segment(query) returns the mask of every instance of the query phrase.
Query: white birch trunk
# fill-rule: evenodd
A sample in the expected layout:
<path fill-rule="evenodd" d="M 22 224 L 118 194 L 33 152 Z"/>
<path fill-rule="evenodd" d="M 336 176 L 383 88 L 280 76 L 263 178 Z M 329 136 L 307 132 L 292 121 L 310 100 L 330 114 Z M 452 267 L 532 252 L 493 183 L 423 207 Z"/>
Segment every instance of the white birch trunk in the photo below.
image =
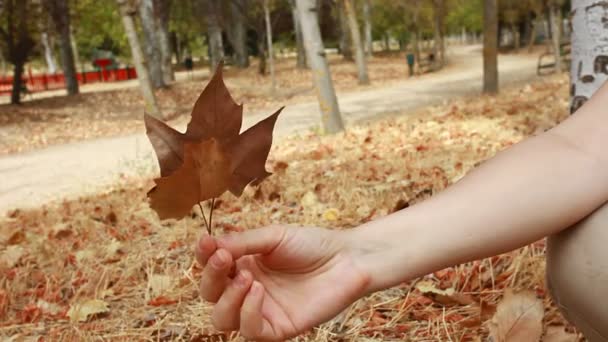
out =
<path fill-rule="evenodd" d="M 605 24 L 608 20 L 608 0 L 573 0 L 571 17 L 573 30 L 572 35 L 571 96 L 571 114 L 579 109 L 608 79 L 608 32 L 605 28 Z"/>
<path fill-rule="evenodd" d="M 55 57 L 52 49 L 50 45 L 49 38 L 47 32 L 42 32 L 41 37 L 41 41 L 44 51 L 45 60 L 47 65 L 48 72 L 51 74 L 55 74 L 57 71 L 57 65 Z"/>

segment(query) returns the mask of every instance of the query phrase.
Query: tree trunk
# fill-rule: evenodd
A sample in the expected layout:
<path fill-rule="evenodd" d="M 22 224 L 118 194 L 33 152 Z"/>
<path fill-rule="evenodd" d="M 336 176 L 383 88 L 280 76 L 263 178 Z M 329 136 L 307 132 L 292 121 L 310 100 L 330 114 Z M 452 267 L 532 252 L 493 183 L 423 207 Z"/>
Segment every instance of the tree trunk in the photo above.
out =
<path fill-rule="evenodd" d="M 205 4 L 205 12 L 204 14 L 206 19 L 208 34 L 208 40 L 210 55 L 210 68 L 212 73 L 214 72 L 217 65 L 224 57 L 224 50 L 222 36 L 222 30 L 219 21 L 219 7 L 221 4 L 216 0 L 203 0 Z"/>
<path fill-rule="evenodd" d="M 245 22 L 245 18 L 241 10 L 246 6 L 243 0 L 233 0 L 230 6 L 231 6 L 233 38 L 232 44 L 235 50 L 236 62 L 236 66 L 242 68 L 247 68 L 249 65 L 249 56 L 247 46 L 247 40 Z"/>
<path fill-rule="evenodd" d="M 388 53 L 389 52 L 391 51 L 390 44 L 390 34 L 387 32 L 385 32 L 383 36 L 384 44 L 384 51 Z"/>
<path fill-rule="evenodd" d="M 292 0 L 290 1 L 292 8 L 292 15 L 294 24 L 294 28 L 296 44 L 297 55 L 297 59 L 296 68 L 303 69 L 307 67 L 306 58 L 306 54 L 303 41 L 301 25 L 299 20 L 298 15 L 296 4 L 296 0 Z"/>
<path fill-rule="evenodd" d="M 519 52 L 520 46 L 520 35 L 519 30 L 516 24 L 512 24 L 511 27 L 514 44 L 514 48 L 516 52 Z"/>
<path fill-rule="evenodd" d="M 367 64 L 359 27 L 355 10 L 352 0 L 342 0 L 350 31 L 351 39 L 355 53 L 355 59 L 358 71 L 358 76 L 359 84 L 369 84 L 370 82 L 367 69 Z"/>
<path fill-rule="evenodd" d="M 71 42 L 74 59 L 74 63 L 76 67 L 78 70 L 78 66 L 82 66 L 81 63 L 80 56 L 77 44 L 74 35 L 74 31 L 72 26 L 71 25 L 70 36 L 70 40 Z"/>
<path fill-rule="evenodd" d="M 345 59 L 350 61 L 354 60 L 353 56 L 351 36 L 349 32 L 349 27 L 347 17 L 344 11 L 344 7 L 341 5 L 340 0 L 337 3 L 337 11 L 338 19 L 340 26 L 340 37 L 339 46 L 340 52 Z"/>
<path fill-rule="evenodd" d="M 263 35 L 258 39 L 257 46 L 258 44 L 259 58 L 258 72 L 261 76 L 266 74 L 267 64 L 267 56 L 266 45 L 264 41 L 264 35 Z"/>
<path fill-rule="evenodd" d="M 274 64 L 273 47 L 272 34 L 272 30 L 270 18 L 270 11 L 269 7 L 268 0 L 264 0 L 264 8 L 266 31 L 268 57 L 270 70 L 272 86 L 272 92 L 274 93 L 276 90 L 276 82 Z"/>
<path fill-rule="evenodd" d="M 443 14 L 444 0 L 433 0 L 434 18 L 435 22 L 434 27 L 434 48 L 433 48 L 436 59 L 435 59 L 439 67 L 443 67 L 446 61 L 445 50 L 445 46 L 443 34 Z"/>
<path fill-rule="evenodd" d="M 169 29 L 169 22 L 171 6 L 171 0 L 155 0 L 154 5 L 154 13 L 157 20 L 157 36 L 161 59 L 160 58 L 163 83 L 166 85 L 175 80 L 175 77 L 172 64 L 172 53 Z"/>
<path fill-rule="evenodd" d="M 363 5 L 363 11 L 365 38 L 365 48 L 367 56 L 371 57 L 373 53 L 373 49 L 372 26 L 371 11 L 372 9 L 371 0 L 364 0 Z"/>
<path fill-rule="evenodd" d="M 572 93 L 570 113 L 575 113 L 608 79 L 608 32 L 603 28 L 608 19 L 608 6 L 595 0 L 572 1 L 572 13 L 571 17 L 572 29 L 572 39 L 571 92 Z"/>
<path fill-rule="evenodd" d="M 144 56 L 139 42 L 135 25 L 134 16 L 136 13 L 128 4 L 128 0 L 116 0 L 119 6 L 123 24 L 131 49 L 132 58 L 134 62 L 144 101 L 144 106 L 147 113 L 156 117 L 162 120 L 162 114 L 158 106 L 149 76 Z"/>
<path fill-rule="evenodd" d="M 22 79 L 23 72 L 24 68 L 25 60 L 21 61 L 17 61 L 14 65 L 13 78 L 11 96 L 11 104 L 19 104 L 21 99 L 21 93 L 24 86 Z"/>
<path fill-rule="evenodd" d="M 42 32 L 41 37 L 41 41 L 44 51 L 45 60 L 47 65 L 48 73 L 53 74 L 57 73 L 57 66 L 55 57 L 49 41 L 48 33 L 46 32 Z"/>
<path fill-rule="evenodd" d="M 497 0 L 484 0 L 483 22 L 484 30 L 484 46 L 483 50 L 484 70 L 484 77 L 483 92 L 489 94 L 494 94 L 498 93 L 498 52 L 498 13 Z"/>
<path fill-rule="evenodd" d="M 162 69 L 162 59 L 159 41 L 157 34 L 157 26 L 155 21 L 153 0 L 139 0 L 139 14 L 141 21 L 144 40 L 143 46 L 148 64 L 149 75 L 152 83 L 155 88 L 161 88 L 165 86 Z"/>
<path fill-rule="evenodd" d="M 550 9 L 551 27 L 552 45 L 552 49 L 554 53 L 555 61 L 555 68 L 557 73 L 562 73 L 561 48 L 560 46 L 561 40 L 560 32 L 561 34 L 560 26 L 561 16 L 559 13 L 559 7 L 556 5 L 551 5 Z"/>
<path fill-rule="evenodd" d="M 531 25 L 530 39 L 528 42 L 528 51 L 531 52 L 532 52 L 536 40 L 537 30 L 538 21 L 537 20 L 533 20 L 531 23 L 532 27 Z"/>
<path fill-rule="evenodd" d="M 299 17 L 302 28 L 308 62 L 311 68 L 315 83 L 317 96 L 321 113 L 322 126 L 325 133 L 335 133 L 343 130 L 344 128 L 333 84 L 319 27 L 315 0 L 296 0 Z"/>
<path fill-rule="evenodd" d="M 74 56 L 72 48 L 70 22 L 68 0 L 49 0 L 47 3 L 47 7 L 53 20 L 56 31 L 59 35 L 60 45 L 60 52 L 63 69 L 68 95 L 74 95 L 79 93 L 79 88 L 74 60 Z"/>

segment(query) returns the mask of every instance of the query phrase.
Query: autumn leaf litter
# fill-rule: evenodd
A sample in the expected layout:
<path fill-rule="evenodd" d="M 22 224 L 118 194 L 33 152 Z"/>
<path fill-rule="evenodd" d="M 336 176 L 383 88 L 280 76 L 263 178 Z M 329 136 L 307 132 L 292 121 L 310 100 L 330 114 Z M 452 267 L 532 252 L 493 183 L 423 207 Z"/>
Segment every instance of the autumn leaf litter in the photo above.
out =
<path fill-rule="evenodd" d="M 211 307 L 198 298 L 198 281 L 201 271 L 193 257 L 193 245 L 204 227 L 201 217 L 195 213 L 180 221 L 171 220 L 161 223 L 146 201 L 146 192 L 153 184 L 150 178 L 123 183 L 119 190 L 27 211 L 14 211 L 0 226 L 0 336 L 13 339 L 44 337 L 49 340 L 177 340 L 200 341 L 213 337 L 239 340 L 238 336 L 225 336 L 214 331 L 210 323 Z M 371 124 L 352 127 L 345 133 L 321 138 L 310 133 L 274 141 L 267 166 L 273 174 L 257 188 L 248 187 L 240 199 L 226 193 L 215 203 L 216 234 L 250 229 L 274 223 L 289 223 L 346 229 L 425 200 L 459 179 L 470 170 L 503 149 L 564 119 L 567 111 L 567 83 L 564 78 L 556 77 L 541 82 L 506 90 L 500 98 L 485 97 L 457 100 L 445 106 L 429 108 L 413 115 L 392 117 Z M 544 281 L 544 243 L 540 241 L 517 251 L 444 270 L 361 299 L 333 320 L 304 335 L 300 340 L 321 341 L 457 340 L 480 341 L 486 338 L 496 320 L 505 324 L 496 307 L 507 289 L 526 293 L 527 298 L 539 302 L 543 309 L 535 319 L 540 320 L 542 336 L 572 337 L 572 327 L 568 326 L 550 301 Z"/>

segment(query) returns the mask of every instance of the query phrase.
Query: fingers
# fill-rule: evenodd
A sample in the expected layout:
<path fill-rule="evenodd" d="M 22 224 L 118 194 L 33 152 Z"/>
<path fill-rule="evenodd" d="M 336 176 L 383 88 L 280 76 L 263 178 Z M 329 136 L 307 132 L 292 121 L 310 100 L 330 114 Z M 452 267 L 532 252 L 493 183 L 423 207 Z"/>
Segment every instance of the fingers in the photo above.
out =
<path fill-rule="evenodd" d="M 205 266 L 208 260 L 211 256 L 216 250 L 217 246 L 215 240 L 211 236 L 207 235 L 203 235 L 199 240 L 195 248 L 195 254 L 197 260 L 201 266 Z"/>
<path fill-rule="evenodd" d="M 227 251 L 223 249 L 218 249 L 209 259 L 207 264 L 203 270 L 200 283 L 200 293 L 203 298 L 210 302 L 216 302 L 220 297 L 224 291 L 229 281 L 229 276 L 234 264 L 231 254 Z"/>
<path fill-rule="evenodd" d="M 264 317 L 262 313 L 262 307 L 264 299 L 264 288 L 262 284 L 256 281 L 254 281 L 248 293 L 243 302 L 240 314 L 240 330 L 242 335 L 247 339 L 260 340 L 275 340 L 281 336 L 276 336 L 271 325 Z"/>
<path fill-rule="evenodd" d="M 249 230 L 241 233 L 228 235 L 218 238 L 217 243 L 218 246 L 227 250 L 232 254 L 235 260 L 245 255 L 256 254 L 265 254 L 269 253 L 277 247 L 285 237 L 287 230 L 285 226 L 273 226 L 264 228 Z"/>
<path fill-rule="evenodd" d="M 227 287 L 225 291 L 215 306 L 212 317 L 213 324 L 215 328 L 221 331 L 227 331 L 238 330 L 240 323 L 240 313 L 241 307 L 253 281 L 252 275 L 248 271 L 242 270 Z"/>

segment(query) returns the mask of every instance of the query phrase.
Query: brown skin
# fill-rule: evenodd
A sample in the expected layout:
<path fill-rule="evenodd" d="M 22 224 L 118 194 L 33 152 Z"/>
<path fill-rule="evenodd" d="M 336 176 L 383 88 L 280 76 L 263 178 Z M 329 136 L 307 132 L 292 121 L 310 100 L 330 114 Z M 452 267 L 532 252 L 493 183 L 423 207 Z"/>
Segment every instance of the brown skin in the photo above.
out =
<path fill-rule="evenodd" d="M 391 215 L 348 231 L 335 231 L 318 228 L 301 228 L 282 226 L 257 229 L 226 237 L 213 238 L 203 235 L 195 250 L 199 262 L 205 266 L 201 281 L 201 295 L 206 301 L 216 302 L 212 321 L 218 329 L 228 331 L 239 330 L 244 337 L 257 340 L 276 341 L 296 336 L 332 318 L 362 296 L 446 267 L 503 253 L 526 245 L 574 225 L 608 201 L 608 154 L 604 151 L 608 143 L 608 126 L 605 121 L 608 85 L 604 87 L 574 115 L 548 132 L 526 140 L 500 153 L 433 198 Z M 233 268 L 243 277 L 230 277 Z"/>

